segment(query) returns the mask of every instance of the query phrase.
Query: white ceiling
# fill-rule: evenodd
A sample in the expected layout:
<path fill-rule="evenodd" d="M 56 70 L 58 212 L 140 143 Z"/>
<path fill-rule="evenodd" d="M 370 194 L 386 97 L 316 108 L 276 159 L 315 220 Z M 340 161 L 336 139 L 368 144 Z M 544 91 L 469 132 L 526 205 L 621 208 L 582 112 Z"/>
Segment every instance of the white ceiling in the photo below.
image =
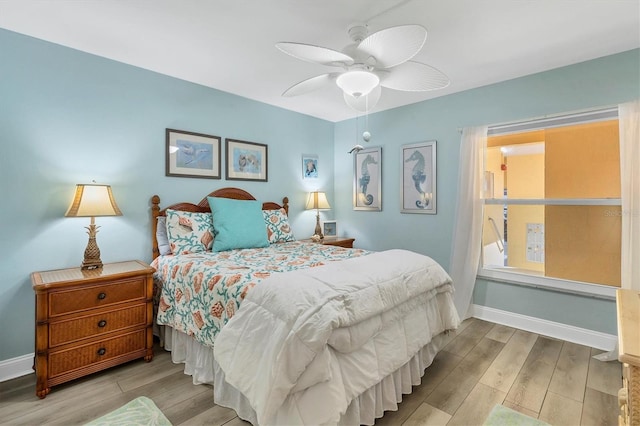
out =
<path fill-rule="evenodd" d="M 345 104 L 337 87 L 292 98 L 282 98 L 281 93 L 296 82 L 336 69 L 298 60 L 282 53 L 273 46 L 278 41 L 302 42 L 339 50 L 351 42 L 346 31 L 353 22 L 367 22 L 371 32 L 400 24 L 422 24 L 428 31 L 428 38 L 422 50 L 413 60 L 434 66 L 449 76 L 451 84 L 448 88 L 431 92 L 400 92 L 384 88 L 375 112 L 640 47 L 640 0 L 376 0 L 14 0 L 0 0 L 0 27 L 108 58 L 330 121 L 339 121 L 358 115 Z"/>

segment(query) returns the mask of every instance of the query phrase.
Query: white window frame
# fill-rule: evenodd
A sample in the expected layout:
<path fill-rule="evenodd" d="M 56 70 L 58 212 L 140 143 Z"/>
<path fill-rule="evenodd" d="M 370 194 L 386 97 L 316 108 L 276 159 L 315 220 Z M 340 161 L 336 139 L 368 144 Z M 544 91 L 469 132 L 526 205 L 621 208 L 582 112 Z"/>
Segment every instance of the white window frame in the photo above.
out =
<path fill-rule="evenodd" d="M 541 276 L 514 271 L 507 271 L 496 268 L 483 268 L 484 262 L 481 258 L 478 271 L 477 278 L 545 289 L 592 297 L 615 300 L 615 292 L 619 287 Z M 618 119 L 618 107 L 611 107 L 604 109 L 592 110 L 541 118 L 533 120 L 490 126 L 488 130 L 488 136 L 494 136 L 525 132 L 599 121 Z M 583 199 L 514 199 L 492 198 L 484 200 L 484 205 L 602 205 L 621 206 L 621 198 Z"/>

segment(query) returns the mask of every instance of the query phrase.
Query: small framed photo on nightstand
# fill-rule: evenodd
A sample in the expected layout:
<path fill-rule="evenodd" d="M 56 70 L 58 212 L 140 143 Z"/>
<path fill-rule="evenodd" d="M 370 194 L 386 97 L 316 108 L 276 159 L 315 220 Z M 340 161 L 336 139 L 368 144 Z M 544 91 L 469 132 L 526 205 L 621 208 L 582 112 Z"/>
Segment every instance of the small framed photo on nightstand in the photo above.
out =
<path fill-rule="evenodd" d="M 327 237 L 336 237 L 337 235 L 337 222 L 334 220 L 327 220 L 322 223 L 322 231 L 324 236 Z"/>

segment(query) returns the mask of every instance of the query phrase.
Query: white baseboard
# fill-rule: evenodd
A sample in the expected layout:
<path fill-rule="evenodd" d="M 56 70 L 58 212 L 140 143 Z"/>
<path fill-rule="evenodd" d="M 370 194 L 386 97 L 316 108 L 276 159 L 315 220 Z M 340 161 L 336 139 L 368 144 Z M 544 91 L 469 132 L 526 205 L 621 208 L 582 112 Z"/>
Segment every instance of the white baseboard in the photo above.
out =
<path fill-rule="evenodd" d="M 0 382 L 6 381 L 15 378 L 34 373 L 33 366 L 34 358 L 34 354 L 32 353 L 2 361 L 0 361 Z"/>
<path fill-rule="evenodd" d="M 611 351 L 616 348 L 617 336 L 582 328 L 537 318 L 479 305 L 472 305 L 472 315 L 477 318 L 539 334 L 587 346 L 607 351 Z"/>

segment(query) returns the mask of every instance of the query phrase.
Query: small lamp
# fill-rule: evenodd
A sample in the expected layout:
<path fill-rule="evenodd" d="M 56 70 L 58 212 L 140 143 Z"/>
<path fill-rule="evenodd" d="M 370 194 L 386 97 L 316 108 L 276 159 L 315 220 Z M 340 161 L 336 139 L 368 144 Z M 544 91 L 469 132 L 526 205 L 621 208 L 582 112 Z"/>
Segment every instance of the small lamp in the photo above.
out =
<path fill-rule="evenodd" d="M 121 216 L 122 214 L 113 197 L 110 185 L 93 184 L 77 184 L 74 198 L 68 210 L 65 215 L 67 217 L 91 217 L 90 225 L 86 229 L 88 230 L 89 240 L 84 253 L 84 258 L 81 269 L 97 269 L 103 266 L 100 256 L 100 251 L 96 242 L 96 236 L 99 226 L 95 226 L 95 216 Z"/>
<path fill-rule="evenodd" d="M 306 210 L 316 209 L 317 213 L 316 219 L 316 225 L 314 235 L 313 237 L 319 238 L 321 241 L 324 237 L 320 225 L 319 209 L 325 210 L 331 208 L 327 200 L 325 192 L 314 191 L 309 193 L 309 196 L 306 205 Z"/>

